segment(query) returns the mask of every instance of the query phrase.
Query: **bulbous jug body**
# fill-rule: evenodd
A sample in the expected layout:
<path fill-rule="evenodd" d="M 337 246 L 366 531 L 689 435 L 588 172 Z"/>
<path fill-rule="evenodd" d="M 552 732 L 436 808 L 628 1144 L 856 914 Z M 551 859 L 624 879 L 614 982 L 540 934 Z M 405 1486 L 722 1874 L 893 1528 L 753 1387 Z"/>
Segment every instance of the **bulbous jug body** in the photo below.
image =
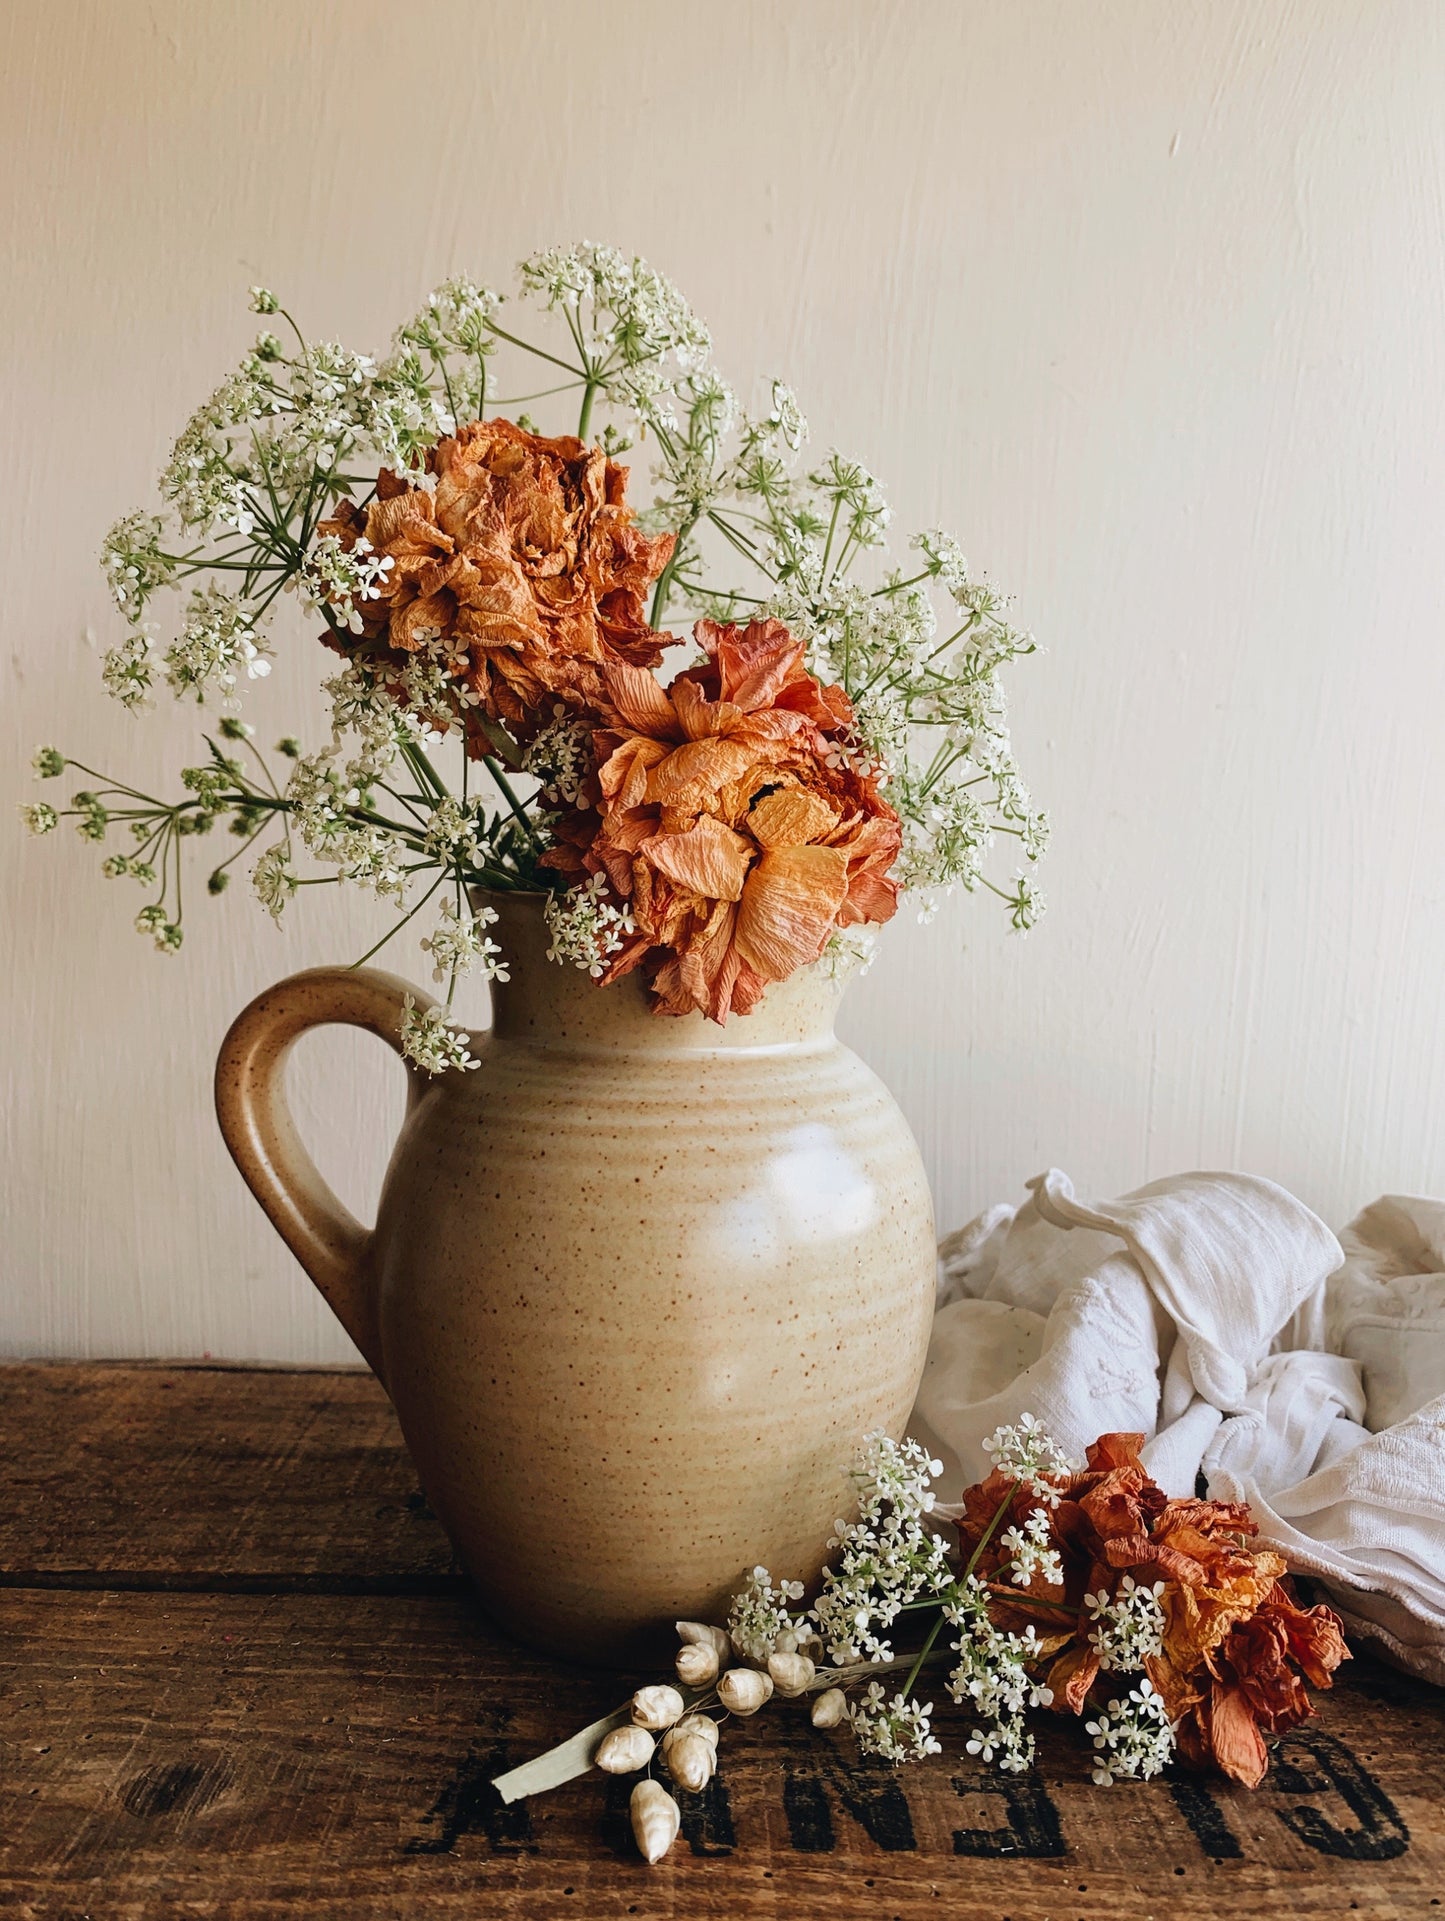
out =
<path fill-rule="evenodd" d="M 391 1395 L 426 1492 L 490 1611 L 519 1638 L 575 1658 L 620 1662 L 654 1653 L 673 1618 L 720 1618 L 744 1568 L 761 1562 L 780 1578 L 815 1575 L 847 1495 L 845 1468 L 866 1433 L 902 1431 L 922 1372 L 934 1295 L 934 1234 L 926 1176 L 907 1125 L 883 1085 L 832 1032 L 838 989 L 816 967 L 772 988 L 754 1013 L 720 1028 L 699 1016 L 657 1017 L 635 977 L 599 989 L 578 970 L 548 963 L 540 899 L 495 897 L 510 981 L 494 984 L 494 1027 L 471 1043 L 479 1068 L 415 1082 L 356 1287 L 369 1355 Z"/>

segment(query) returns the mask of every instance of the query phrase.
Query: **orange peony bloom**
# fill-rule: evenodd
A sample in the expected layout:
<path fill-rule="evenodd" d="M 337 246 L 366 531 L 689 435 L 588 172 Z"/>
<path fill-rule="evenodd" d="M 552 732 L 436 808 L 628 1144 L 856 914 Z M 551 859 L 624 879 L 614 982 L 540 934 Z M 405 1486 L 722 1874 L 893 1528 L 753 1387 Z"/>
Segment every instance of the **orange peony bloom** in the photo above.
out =
<path fill-rule="evenodd" d="M 1231 1621 L 1191 1675 L 1180 1674 L 1168 1634 L 1163 1660 L 1150 1664 L 1150 1674 L 1178 1721 L 1177 1734 L 1181 1753 L 1199 1766 L 1211 1763 L 1248 1786 L 1257 1786 L 1269 1766 L 1264 1733 L 1278 1734 L 1314 1715 L 1306 1686 L 1330 1687 L 1334 1670 L 1349 1656 L 1338 1617 L 1326 1605 L 1300 1609 L 1282 1577 L 1269 1582 L 1256 1609 Z"/>
<path fill-rule="evenodd" d="M 598 764 L 595 806 L 576 816 L 546 860 L 567 874 L 605 875 L 617 899 L 627 902 L 636 928 L 603 977 L 607 981 L 646 963 L 659 1012 L 679 1015 L 698 1008 L 716 1021 L 751 1010 L 767 986 L 819 957 L 835 928 L 888 920 L 896 909 L 898 886 L 887 874 L 902 845 L 899 820 L 849 752 L 852 708 L 841 688 L 820 684 L 803 666 L 803 648 L 777 620 L 740 628 L 701 620 L 693 630 L 709 659 L 677 676 L 665 690 L 650 673 L 616 660 L 602 663 L 594 743 Z"/>
<path fill-rule="evenodd" d="M 671 556 L 675 537 L 642 535 L 625 500 L 627 470 L 573 437 L 545 438 L 499 418 L 465 426 L 433 448 L 427 462 L 437 481 L 432 493 L 382 470 L 374 499 L 364 511 L 343 500 L 318 532 L 335 536 L 349 552 L 363 536 L 391 566 L 379 582 L 379 598 L 360 603 L 361 636 L 327 634 L 328 644 L 377 665 L 384 676 L 394 677 L 423 649 L 438 658 L 480 709 L 529 736 L 555 696 L 584 701 L 598 690 L 598 669 L 606 663 L 657 666 L 665 641 L 647 625 L 645 595 Z M 474 752 L 491 751 L 478 732 Z"/>
<path fill-rule="evenodd" d="M 1084 1600 L 1090 1594 L 1117 1592 L 1126 1574 L 1149 1586 L 1162 1581 L 1163 1647 L 1144 1663 L 1175 1727 L 1180 1754 L 1198 1766 L 1213 1765 L 1249 1786 L 1256 1786 L 1269 1766 L 1264 1734 L 1281 1732 L 1314 1713 L 1305 1686 L 1329 1687 L 1335 1669 L 1348 1655 L 1338 1618 L 1325 1605 L 1302 1610 L 1291 1597 L 1283 1557 L 1249 1544 L 1257 1529 L 1247 1506 L 1196 1499 L 1168 1499 L 1139 1461 L 1143 1435 L 1111 1433 L 1089 1447 L 1085 1471 L 1058 1480 L 1059 1504 L 1050 1508 L 996 1470 L 964 1494 L 960 1534 L 965 1561 L 983 1543 L 975 1571 L 987 1580 L 1006 1557 L 997 1529 L 984 1541 L 1000 1503 L 1011 1495 L 1008 1518 L 1019 1525 L 1037 1510 L 1047 1514 L 1062 1566 L 1063 1583 L 995 1594 L 991 1612 L 1002 1627 L 1056 1628 L 1061 1600 L 1078 1614 L 1074 1637 L 1053 1662 L 1048 1678 L 1057 1710 L 1082 1713 L 1101 1671 Z"/>

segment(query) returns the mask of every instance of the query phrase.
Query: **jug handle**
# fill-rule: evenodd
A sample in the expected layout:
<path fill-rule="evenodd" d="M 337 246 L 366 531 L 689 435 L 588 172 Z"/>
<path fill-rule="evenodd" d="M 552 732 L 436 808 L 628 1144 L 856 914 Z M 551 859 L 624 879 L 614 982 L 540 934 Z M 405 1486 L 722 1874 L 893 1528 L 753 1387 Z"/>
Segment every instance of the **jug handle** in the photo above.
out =
<path fill-rule="evenodd" d="M 308 1030 L 330 1024 L 354 1025 L 378 1035 L 400 1054 L 405 999 L 409 993 L 423 1011 L 433 1003 L 428 996 L 394 975 L 376 969 L 324 967 L 293 974 L 259 995 L 234 1021 L 220 1049 L 215 1074 L 216 1110 L 223 1138 L 248 1187 L 374 1371 L 383 1381 L 374 1282 L 367 1262 L 372 1238 L 326 1184 L 301 1139 L 285 1097 L 283 1069 L 294 1044 Z M 425 1091 L 427 1076 L 405 1061 L 408 1071 L 408 1114 Z"/>

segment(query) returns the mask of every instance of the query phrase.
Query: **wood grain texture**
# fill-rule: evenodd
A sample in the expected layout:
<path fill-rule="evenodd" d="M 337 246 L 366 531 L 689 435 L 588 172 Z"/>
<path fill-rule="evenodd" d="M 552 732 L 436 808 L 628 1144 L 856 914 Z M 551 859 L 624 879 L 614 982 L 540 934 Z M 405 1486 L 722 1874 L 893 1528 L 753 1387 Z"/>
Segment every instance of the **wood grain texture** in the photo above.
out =
<path fill-rule="evenodd" d="M 658 1916 L 967 1917 L 967 1921 L 1254 1914 L 1284 1899 L 1298 1916 L 1425 1916 L 1445 1884 L 1445 1832 L 1437 1792 L 1445 1750 L 1445 1704 L 1363 1668 L 1323 1703 L 1319 1722 L 1284 1744 L 1269 1785 L 1254 1795 L 1185 1778 L 1102 1791 L 1090 1787 L 1085 1751 L 1070 1729 L 1046 1726 L 1038 1769 L 1013 1783 L 962 1761 L 966 1719 L 953 1711 L 940 1718 L 946 1755 L 916 1769 L 858 1768 L 846 1735 L 816 1736 L 795 1707 L 723 1731 L 720 1774 L 706 1797 L 686 1797 L 687 1833 L 662 1866 L 645 1868 L 624 1825 L 626 1787 L 592 1775 L 548 1796 L 504 1810 L 490 1778 L 617 1703 L 617 1678 L 561 1670 L 498 1641 L 465 1598 L 9 1593 L 1 1597 L 0 1910 L 50 1917 L 204 1914 L 387 1916 L 500 1915 Z"/>
<path fill-rule="evenodd" d="M 503 1809 L 490 1779 L 618 1702 L 627 1680 L 543 1661 L 501 1640 L 466 1593 L 357 1592 L 357 1579 L 380 1567 L 395 1581 L 441 1571 L 435 1524 L 406 1510 L 409 1467 L 383 1397 L 365 1375 L 145 1368 L 0 1370 L 0 1749 L 0 1913 L 47 1921 L 152 1921 L 152 1917 L 536 1917 L 846 1921 L 1190 1921 L 1288 1911 L 1309 1921 L 1355 1912 L 1373 1921 L 1435 1916 L 1445 1892 L 1445 1696 L 1361 1659 L 1320 1702 L 1320 1717 L 1279 1746 L 1269 1783 L 1255 1795 L 1188 1775 L 1098 1792 L 1078 1733 L 1045 1718 L 1037 1769 L 1014 1782 L 965 1762 L 966 1716 L 941 1716 L 945 1755 L 917 1769 L 859 1768 L 846 1735 L 816 1736 L 795 1706 L 724 1728 L 718 1781 L 686 1804 L 684 1836 L 663 1865 L 647 1870 L 625 1831 L 625 1786 L 592 1775 L 542 1799 Z M 269 1591 L 228 1592 L 238 1568 Z M 130 1591 L 86 1589 L 124 1573 Z"/>
<path fill-rule="evenodd" d="M 249 1371 L 235 1368 L 13 1365 L 0 1368 L 0 1447 L 6 1496 L 0 1506 L 0 1585 L 289 1590 L 304 1587 L 357 1592 L 436 1591 L 461 1587 L 447 1539 L 424 1502 L 386 1395 L 372 1374 L 360 1369 Z"/>

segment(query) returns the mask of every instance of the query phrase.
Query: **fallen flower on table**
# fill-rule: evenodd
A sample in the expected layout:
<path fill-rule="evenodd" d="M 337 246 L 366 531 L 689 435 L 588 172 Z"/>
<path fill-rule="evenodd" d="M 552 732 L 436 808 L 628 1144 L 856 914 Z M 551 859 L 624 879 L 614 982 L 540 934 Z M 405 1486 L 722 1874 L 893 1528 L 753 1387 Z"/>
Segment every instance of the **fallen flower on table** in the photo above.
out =
<path fill-rule="evenodd" d="M 963 1495 L 954 1542 L 935 1531 L 933 1482 L 943 1469 L 917 1443 L 870 1435 L 852 1472 L 857 1515 L 838 1525 L 816 1599 L 804 1608 L 805 1587 L 755 1567 L 734 1598 L 726 1627 L 679 1621 L 678 1684 L 645 1686 L 609 1721 L 496 1782 L 505 1801 L 558 1784 L 594 1764 L 612 1773 L 643 1773 L 632 1795 L 632 1828 L 647 1861 L 661 1860 L 680 1830 L 681 1809 L 652 1772 L 660 1764 L 678 1789 L 700 1791 L 716 1769 L 719 1716 L 753 1716 L 772 1700 L 811 1697 L 814 1727 L 850 1725 L 860 1752 L 902 1764 L 944 1751 L 920 1687 L 925 1669 L 944 1666 L 946 1692 L 971 1714 L 966 1753 L 1009 1773 L 1028 1770 L 1036 1752 L 1028 1711 L 1045 1707 L 1080 1719 L 1093 1744 L 1095 1783 L 1150 1779 L 1173 1759 L 1257 1786 L 1270 1765 L 1266 1742 L 1314 1713 L 1307 1687 L 1327 1687 L 1348 1651 L 1333 1611 L 1299 1604 L 1279 1554 L 1253 1545 L 1258 1529 L 1246 1505 L 1167 1497 L 1141 1465 L 1142 1434 L 1104 1434 L 1081 1466 L 1068 1460 L 1035 1418 L 1026 1414 L 986 1442 L 994 1469 Z M 916 1620 L 927 1630 L 899 1653 L 893 1636 Z"/>

